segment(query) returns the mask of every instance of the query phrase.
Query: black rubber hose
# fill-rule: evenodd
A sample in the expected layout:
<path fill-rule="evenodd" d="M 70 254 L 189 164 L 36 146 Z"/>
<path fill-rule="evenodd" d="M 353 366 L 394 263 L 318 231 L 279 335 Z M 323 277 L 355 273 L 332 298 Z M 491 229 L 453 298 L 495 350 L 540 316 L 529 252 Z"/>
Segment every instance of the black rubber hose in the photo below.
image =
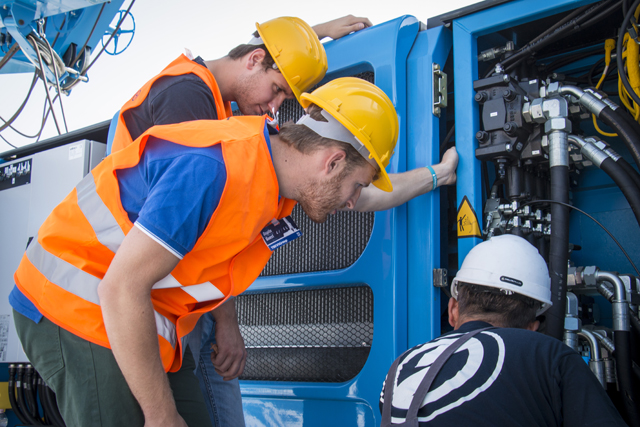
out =
<path fill-rule="evenodd" d="M 65 427 L 65 424 L 60 414 L 56 404 L 53 392 L 44 382 L 43 387 L 42 395 L 47 405 L 48 416 L 51 424 L 55 427 Z"/>
<path fill-rule="evenodd" d="M 614 110 L 618 115 L 628 123 L 635 131 L 637 135 L 640 135 L 640 123 L 638 123 L 632 115 L 625 109 L 618 106 L 618 108 Z"/>
<path fill-rule="evenodd" d="M 561 37 L 563 38 L 579 30 L 583 22 L 589 18 L 589 24 L 593 23 L 590 19 L 600 9 L 610 2 L 609 0 L 604 0 L 592 5 L 588 5 L 589 8 L 579 16 L 565 22 L 550 33 L 541 37 L 537 37 L 534 41 L 529 43 L 511 56 L 505 59 L 502 63 L 503 68 L 507 71 L 512 70 L 521 61 L 525 58 L 532 55 L 546 46 L 557 41 Z"/>
<path fill-rule="evenodd" d="M 632 374 L 632 366 L 630 354 L 630 331 L 614 331 L 614 341 L 616 350 L 615 354 L 616 366 L 616 372 L 622 399 L 626 410 L 628 424 L 633 427 L 640 427 L 640 418 L 639 420 L 633 389 Z"/>
<path fill-rule="evenodd" d="M 629 310 L 630 324 L 631 324 L 638 334 L 640 334 L 640 320 L 636 314 L 630 309 Z"/>
<path fill-rule="evenodd" d="M 49 410 L 46 403 L 45 398 L 43 391 L 43 385 L 44 383 L 41 377 L 38 375 L 37 383 L 36 387 L 40 402 L 43 412 L 43 417 L 45 425 L 51 425 L 53 424 L 50 418 L 49 414 Z"/>
<path fill-rule="evenodd" d="M 615 130 L 630 152 L 636 164 L 640 166 L 640 137 L 633 127 L 615 111 L 607 106 L 602 110 L 598 116 L 603 122 Z"/>
<path fill-rule="evenodd" d="M 21 410 L 29 425 L 42 425 L 36 419 L 31 416 L 30 411 L 24 396 L 25 391 L 24 386 L 24 369 L 21 364 L 18 366 L 17 385 L 17 402 Z"/>
<path fill-rule="evenodd" d="M 37 402 L 35 398 L 33 386 L 33 378 L 34 370 L 32 365 L 27 365 L 25 379 L 23 383 L 23 387 L 25 392 L 25 399 L 29 407 L 29 412 L 32 418 L 37 421 L 37 425 L 42 425 L 43 423 L 40 417 L 38 409 Z"/>
<path fill-rule="evenodd" d="M 48 392 L 48 387 L 43 380 L 40 389 L 40 399 L 42 403 L 45 413 L 49 423 L 56 427 L 61 427 L 61 425 L 57 423 L 53 413 L 55 412 L 53 409 L 51 399 Z"/>
<path fill-rule="evenodd" d="M 623 158 L 621 156 L 616 162 L 627 174 L 632 180 L 635 184 L 639 192 L 640 190 L 640 173 Z"/>
<path fill-rule="evenodd" d="M 546 328 L 546 334 L 558 339 L 563 339 L 566 301 L 567 274 L 569 253 L 569 208 L 559 203 L 552 203 L 550 207 L 551 215 L 551 235 L 549 253 L 549 272 L 551 280 L 551 295 L 552 307 L 545 313 L 547 321 Z M 551 200 L 567 204 L 569 203 L 569 166 L 555 166 L 550 168 L 551 186 Z"/>
<path fill-rule="evenodd" d="M 16 396 L 16 367 L 12 363 L 9 367 L 9 372 L 8 391 L 11 407 L 14 412 L 22 424 L 28 424 L 28 421 L 25 417 L 17 403 Z"/>
<path fill-rule="evenodd" d="M 43 383 L 42 379 L 38 372 L 34 369 L 32 388 L 33 399 L 37 409 L 39 404 L 42 409 L 42 421 L 45 426 L 51 425 L 50 421 L 46 414 L 44 404 L 42 398 L 41 387 Z M 38 399 L 40 395 L 40 400 Z"/>
<path fill-rule="evenodd" d="M 50 387 L 46 386 L 45 391 L 50 401 L 50 405 L 52 413 L 52 417 L 56 425 L 60 427 L 65 427 L 66 425 L 61 415 L 57 405 L 57 401 L 55 395 L 55 393 Z"/>
<path fill-rule="evenodd" d="M 627 200 L 635 216 L 639 226 L 640 226 L 640 191 L 636 186 L 634 182 L 624 170 L 611 158 L 606 158 L 602 163 L 600 167 L 616 184 L 620 189 Z"/>

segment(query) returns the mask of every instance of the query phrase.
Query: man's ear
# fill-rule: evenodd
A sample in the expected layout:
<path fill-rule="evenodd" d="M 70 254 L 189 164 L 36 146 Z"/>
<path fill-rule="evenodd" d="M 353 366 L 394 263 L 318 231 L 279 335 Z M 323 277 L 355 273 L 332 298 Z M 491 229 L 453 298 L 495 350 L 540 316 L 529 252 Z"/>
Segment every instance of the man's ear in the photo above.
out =
<path fill-rule="evenodd" d="M 326 154 L 324 165 L 324 170 L 325 174 L 329 175 L 341 170 L 341 167 L 344 167 L 346 162 L 346 153 L 342 149 L 335 147 L 330 148 L 332 149 L 327 149 Z"/>
<path fill-rule="evenodd" d="M 452 297 L 449 299 L 448 308 L 448 316 L 449 324 L 455 329 L 456 329 L 456 325 L 458 321 L 459 316 L 458 303 L 456 299 Z"/>
<path fill-rule="evenodd" d="M 534 332 L 538 330 L 540 325 L 540 321 L 536 320 L 532 322 L 526 327 L 527 330 L 534 331 Z"/>
<path fill-rule="evenodd" d="M 262 67 L 262 62 L 266 56 L 266 52 L 261 48 L 258 48 L 247 54 L 245 62 L 245 66 L 248 70 L 252 70 L 257 66 Z"/>

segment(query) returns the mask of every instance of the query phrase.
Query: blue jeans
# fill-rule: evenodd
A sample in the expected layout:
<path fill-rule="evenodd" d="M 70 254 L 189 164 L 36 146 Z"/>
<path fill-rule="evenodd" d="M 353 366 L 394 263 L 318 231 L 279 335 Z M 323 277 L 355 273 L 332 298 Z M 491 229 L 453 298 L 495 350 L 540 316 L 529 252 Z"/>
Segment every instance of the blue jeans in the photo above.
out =
<path fill-rule="evenodd" d="M 224 381 L 220 375 L 216 373 L 211 360 L 211 346 L 216 343 L 215 336 L 215 321 L 211 313 L 207 313 L 200 318 L 194 332 L 201 330 L 200 349 L 196 372 L 212 423 L 214 427 L 244 427 L 245 425 L 239 382 L 237 378 L 229 381 Z"/>

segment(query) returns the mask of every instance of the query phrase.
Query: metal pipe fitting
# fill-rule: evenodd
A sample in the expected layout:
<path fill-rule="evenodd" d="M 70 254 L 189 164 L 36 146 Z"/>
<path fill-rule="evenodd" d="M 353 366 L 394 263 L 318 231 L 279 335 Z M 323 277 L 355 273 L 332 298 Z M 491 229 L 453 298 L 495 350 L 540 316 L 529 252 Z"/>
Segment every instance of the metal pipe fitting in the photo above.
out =
<path fill-rule="evenodd" d="M 603 348 L 604 347 L 611 355 L 615 352 L 615 346 L 612 340 L 608 337 L 604 335 L 597 331 L 591 331 L 591 332 L 599 341 Z"/>
<path fill-rule="evenodd" d="M 578 299 L 576 295 L 570 292 L 567 292 L 566 297 L 566 307 L 564 323 L 564 329 L 563 342 L 569 347 L 578 352 L 578 337 L 577 332 L 581 330 L 582 325 L 579 316 L 578 318 L 579 304 Z"/>
<path fill-rule="evenodd" d="M 618 161 L 621 157 L 619 154 L 609 147 L 606 148 L 602 150 L 602 151 L 616 162 L 618 162 Z"/>
<path fill-rule="evenodd" d="M 549 155 L 550 167 L 563 166 L 569 166 L 568 141 L 568 133 L 561 131 L 554 131 L 549 134 Z"/>
<path fill-rule="evenodd" d="M 587 341 L 590 349 L 590 355 L 589 366 L 592 371 L 598 380 L 605 389 L 606 387 L 604 368 L 604 364 L 602 359 L 600 356 L 600 349 L 599 344 L 597 339 L 592 332 L 582 329 L 576 334 Z"/>
<path fill-rule="evenodd" d="M 578 99 L 578 102 L 583 106 L 590 112 L 594 114 L 598 117 L 603 109 L 607 107 L 607 104 L 602 101 L 592 93 L 586 92 L 580 88 L 575 86 L 567 85 L 558 88 L 558 94 L 565 96 L 568 95 L 573 96 Z"/>
<path fill-rule="evenodd" d="M 628 313 L 628 303 L 626 299 L 626 291 L 622 280 L 616 275 L 610 272 L 602 271 L 598 270 L 595 275 L 597 283 L 605 282 L 612 283 L 614 294 L 612 302 L 613 326 L 614 331 L 630 331 L 630 321 Z"/>
<path fill-rule="evenodd" d="M 599 149 L 594 145 L 582 138 L 576 135 L 569 135 L 568 139 L 570 143 L 580 148 L 581 153 L 588 159 L 594 163 L 599 169 L 601 165 L 608 157 L 604 152 Z"/>

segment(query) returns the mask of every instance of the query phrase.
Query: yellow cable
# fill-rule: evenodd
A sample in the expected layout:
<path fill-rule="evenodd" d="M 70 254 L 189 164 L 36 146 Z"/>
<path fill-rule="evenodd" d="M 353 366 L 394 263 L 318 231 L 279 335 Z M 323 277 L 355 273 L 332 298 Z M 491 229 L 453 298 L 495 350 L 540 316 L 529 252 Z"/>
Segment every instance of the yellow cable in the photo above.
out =
<path fill-rule="evenodd" d="M 609 67 L 611 60 L 611 54 L 615 46 L 615 41 L 612 39 L 607 39 L 604 46 L 605 48 L 605 69 L 604 69 L 601 77 L 596 85 L 596 89 L 599 89 L 603 82 L 606 77 Z M 609 133 L 604 131 L 600 129 L 597 123 L 596 116 L 592 114 L 594 128 L 595 128 L 597 132 L 604 136 L 611 137 L 618 137 L 617 133 Z"/>
<path fill-rule="evenodd" d="M 596 117 L 593 113 L 592 115 L 594 128 L 595 128 L 597 132 L 604 136 L 612 137 L 616 137 L 618 136 L 617 133 L 609 133 L 604 131 L 599 128 L 597 122 Z"/>
<path fill-rule="evenodd" d="M 618 70 L 619 77 L 618 82 L 618 90 L 621 101 L 626 108 L 631 112 L 634 117 L 639 117 L 640 109 L 631 99 L 626 89 L 622 83 L 620 76 L 620 72 L 624 72 L 624 70 Z M 626 48 L 627 44 L 630 39 L 629 33 L 625 33 L 624 38 L 624 47 Z M 623 62 L 624 64 L 627 57 L 627 53 L 626 49 L 622 53 Z"/>

